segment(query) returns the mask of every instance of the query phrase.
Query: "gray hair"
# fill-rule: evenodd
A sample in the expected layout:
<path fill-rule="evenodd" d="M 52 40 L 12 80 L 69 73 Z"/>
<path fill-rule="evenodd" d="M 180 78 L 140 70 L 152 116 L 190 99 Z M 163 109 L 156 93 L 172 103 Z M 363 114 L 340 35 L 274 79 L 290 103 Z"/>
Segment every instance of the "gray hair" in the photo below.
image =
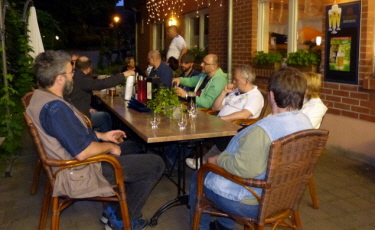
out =
<path fill-rule="evenodd" d="M 244 78 L 248 80 L 249 80 L 249 82 L 253 84 L 256 78 L 255 72 L 253 68 L 251 66 L 247 65 L 241 65 L 234 70 L 241 72 L 242 79 L 243 78 Z"/>
<path fill-rule="evenodd" d="M 34 72 L 37 80 L 40 86 L 44 88 L 52 87 L 57 76 L 65 73 L 66 64 L 71 62 L 71 56 L 67 52 L 63 51 L 56 51 L 50 50 L 39 54 L 35 59 L 33 67 Z"/>

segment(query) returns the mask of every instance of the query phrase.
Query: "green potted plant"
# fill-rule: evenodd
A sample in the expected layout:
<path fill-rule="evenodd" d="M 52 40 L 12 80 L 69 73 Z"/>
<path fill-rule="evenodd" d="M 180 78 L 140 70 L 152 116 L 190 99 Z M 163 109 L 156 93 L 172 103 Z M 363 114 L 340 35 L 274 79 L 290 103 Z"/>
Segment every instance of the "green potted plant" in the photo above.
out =
<path fill-rule="evenodd" d="M 296 68 L 302 71 L 308 72 L 310 71 L 317 72 L 317 68 L 320 62 L 320 58 L 317 52 L 315 52 L 312 50 L 298 50 L 298 51 L 290 53 L 288 55 L 286 62 L 288 66 Z"/>
<path fill-rule="evenodd" d="M 154 89 L 153 92 L 152 99 L 147 102 L 146 106 L 151 109 L 155 113 L 167 115 L 173 118 L 173 114 L 176 109 L 176 108 L 181 107 L 181 103 L 173 88 L 172 89 L 166 88 L 160 87 L 162 88 Z"/>
<path fill-rule="evenodd" d="M 257 51 L 253 61 L 256 67 L 262 69 L 277 69 L 281 68 L 281 63 L 283 60 L 281 53 L 273 52 L 266 53 L 262 51 Z"/>

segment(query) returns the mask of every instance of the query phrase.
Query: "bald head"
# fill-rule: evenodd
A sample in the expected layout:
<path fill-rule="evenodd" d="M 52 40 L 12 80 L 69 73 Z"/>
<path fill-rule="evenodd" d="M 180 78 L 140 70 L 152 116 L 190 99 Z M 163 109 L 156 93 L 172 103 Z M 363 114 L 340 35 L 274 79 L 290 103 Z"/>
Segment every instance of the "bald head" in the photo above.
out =
<path fill-rule="evenodd" d="M 150 65 L 156 68 L 159 66 L 162 61 L 160 52 L 157 50 L 152 50 L 150 51 L 149 51 L 148 55 L 148 59 L 149 65 Z"/>
<path fill-rule="evenodd" d="M 92 67 L 92 63 L 90 59 L 89 58 L 85 56 L 82 56 L 78 58 L 76 62 L 76 68 L 80 69 L 84 72 L 85 72 L 91 68 Z"/>
<path fill-rule="evenodd" d="M 219 63 L 218 58 L 216 54 L 209 54 L 207 56 L 206 54 L 206 58 L 210 61 L 208 62 L 211 63 L 214 65 L 219 66 Z"/>
<path fill-rule="evenodd" d="M 167 35 L 169 38 L 173 38 L 177 36 L 178 34 L 178 30 L 177 26 L 169 26 L 167 29 Z"/>

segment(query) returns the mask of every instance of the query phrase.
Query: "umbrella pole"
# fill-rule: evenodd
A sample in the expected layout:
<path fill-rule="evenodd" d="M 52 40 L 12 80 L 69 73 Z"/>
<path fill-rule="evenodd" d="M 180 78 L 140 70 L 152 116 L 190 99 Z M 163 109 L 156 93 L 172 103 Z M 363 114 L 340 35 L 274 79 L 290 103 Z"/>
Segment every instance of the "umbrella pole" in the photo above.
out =
<path fill-rule="evenodd" d="M 4 88 L 8 89 L 9 85 L 7 77 L 7 60 L 5 42 L 5 15 L 6 9 L 8 6 L 8 4 L 6 0 L 4 5 L 2 0 L 0 0 L 0 31 L 1 35 L 0 37 L 1 41 L 2 55 L 3 77 L 4 83 Z M 8 135 L 12 137 L 12 132 L 10 126 L 10 119 L 7 119 L 7 125 Z M 7 118 L 9 118 L 11 114 L 10 113 L 10 109 L 8 104 L 5 104 Z M 9 91 L 5 89 L 5 99 L 7 103 L 9 100 Z"/>

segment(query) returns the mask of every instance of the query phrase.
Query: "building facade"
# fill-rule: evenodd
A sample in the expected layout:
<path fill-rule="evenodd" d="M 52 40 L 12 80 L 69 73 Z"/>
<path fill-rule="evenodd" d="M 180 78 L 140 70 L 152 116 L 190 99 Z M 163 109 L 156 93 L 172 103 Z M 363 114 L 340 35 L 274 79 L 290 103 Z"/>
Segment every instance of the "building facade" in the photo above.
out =
<path fill-rule="evenodd" d="M 147 64 L 147 54 L 149 50 L 154 49 L 164 50 L 168 48 L 170 41 L 165 35 L 166 27 L 171 23 L 175 23 L 184 37 L 190 49 L 205 49 L 210 53 L 214 53 L 218 55 L 222 67 L 225 71 L 233 69 L 242 64 L 253 64 L 252 60 L 256 51 L 275 52 L 281 52 L 285 56 L 292 52 L 299 50 L 318 50 L 321 58 L 320 64 L 318 68 L 324 80 L 321 96 L 322 100 L 328 104 L 329 109 L 321 127 L 330 130 L 329 146 L 345 149 L 350 155 L 375 164 L 375 153 L 373 149 L 375 145 L 375 79 L 374 75 L 375 51 L 374 15 L 375 2 L 371 0 L 352 1 L 348 0 L 238 0 L 206 0 L 202 1 L 184 0 L 181 6 L 175 5 L 152 5 L 143 4 L 138 7 L 139 15 L 137 22 L 137 50 L 138 64 L 144 69 Z M 332 12 L 339 12 L 340 15 L 353 14 L 352 9 L 345 6 L 359 3 L 358 7 L 360 27 L 357 34 L 352 35 L 358 37 L 358 54 L 355 60 L 349 58 L 351 62 L 356 62 L 358 70 L 354 73 L 355 82 L 350 83 L 328 80 L 331 76 L 326 70 L 328 58 L 336 58 L 338 52 L 333 49 L 337 48 L 327 36 L 327 29 L 337 29 L 343 22 L 342 17 L 334 23 L 331 19 Z M 260 87 L 265 89 L 267 85 L 268 74 L 259 74 L 256 84 Z M 173 12 L 173 6 L 179 13 Z"/>

